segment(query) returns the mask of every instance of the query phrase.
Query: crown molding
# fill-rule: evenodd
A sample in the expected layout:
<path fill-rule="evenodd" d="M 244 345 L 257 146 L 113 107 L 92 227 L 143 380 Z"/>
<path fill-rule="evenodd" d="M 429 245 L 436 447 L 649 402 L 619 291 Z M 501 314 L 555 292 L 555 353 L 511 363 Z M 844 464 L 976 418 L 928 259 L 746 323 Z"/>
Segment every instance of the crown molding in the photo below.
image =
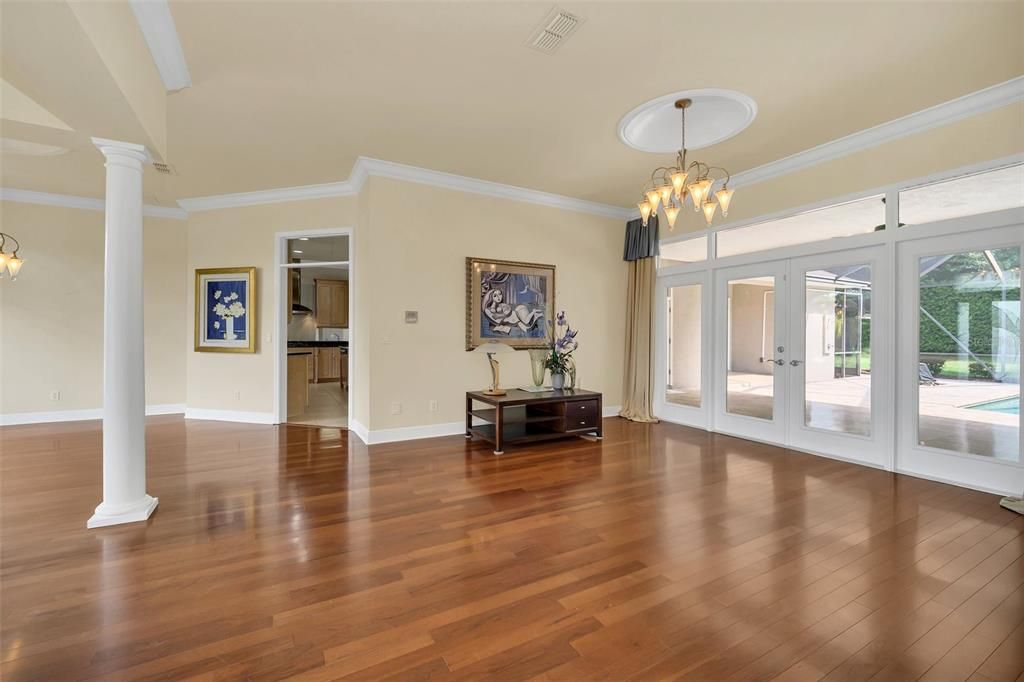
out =
<path fill-rule="evenodd" d="M 626 219 L 632 215 L 631 209 L 559 195 L 531 189 L 452 174 L 444 172 L 366 157 L 359 157 L 354 168 L 353 175 L 383 177 L 481 195 L 585 213 L 616 219 Z"/>
<path fill-rule="evenodd" d="M 357 194 L 362 183 L 357 188 L 350 179 L 345 181 L 247 192 L 180 199 L 178 203 L 186 212 L 195 212 L 294 201 L 324 198 L 352 196 Z"/>
<path fill-rule="evenodd" d="M 1024 100 L 1024 75 L 1004 82 L 811 148 L 783 158 L 733 175 L 730 183 L 736 186 L 750 185 L 837 159 L 908 136 L 981 114 Z"/>
<path fill-rule="evenodd" d="M 459 191 L 615 218 L 625 218 L 632 213 L 629 209 L 488 181 L 402 164 L 365 157 L 358 157 L 347 180 L 340 182 L 183 199 L 178 201 L 179 205 L 188 212 L 203 211 L 318 198 L 355 196 L 370 176 L 383 177 Z"/>
<path fill-rule="evenodd" d="M 130 0 L 130 5 L 162 81 L 167 91 L 174 92 L 191 86 L 190 75 L 176 28 L 167 0 Z"/>
<path fill-rule="evenodd" d="M 105 204 L 103 199 L 50 193 L 27 190 L 0 187 L 0 200 L 7 201 L 85 210 L 103 211 Z M 186 211 L 180 208 L 149 205 L 143 205 L 143 215 L 151 217 L 180 220 L 184 220 L 188 217 Z"/>

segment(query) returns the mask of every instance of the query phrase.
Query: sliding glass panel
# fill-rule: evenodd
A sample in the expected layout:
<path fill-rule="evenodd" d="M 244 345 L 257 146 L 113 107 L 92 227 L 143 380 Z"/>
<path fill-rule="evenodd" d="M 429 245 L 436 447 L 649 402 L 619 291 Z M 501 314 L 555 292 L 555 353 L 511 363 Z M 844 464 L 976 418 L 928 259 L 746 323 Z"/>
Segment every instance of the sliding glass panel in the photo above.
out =
<path fill-rule="evenodd" d="M 919 416 L 918 439 L 921 445 L 953 451 L 1016 461 L 1019 457 L 1021 330 L 1020 282 L 1021 276 L 1020 248 L 969 251 L 918 258 L 919 314 Z"/>
<path fill-rule="evenodd" d="M 701 407 L 701 368 L 702 288 L 699 283 L 668 288 L 667 304 L 668 358 L 666 384 L 666 402 L 692 407 Z"/>
<path fill-rule="evenodd" d="M 717 254 L 719 258 L 835 238 L 884 230 L 885 224 L 885 210 L 884 197 L 879 195 L 788 217 L 739 228 L 723 230 L 717 234 Z"/>
<path fill-rule="evenodd" d="M 804 272 L 806 297 L 805 320 L 805 393 L 804 417 L 806 426 L 865 436 L 871 433 L 871 292 L 872 274 L 870 265 L 851 265 Z"/>
<path fill-rule="evenodd" d="M 773 416 L 774 390 L 774 333 L 775 277 L 762 277 L 728 280 L 727 381 L 726 408 L 727 413 L 771 420 Z"/>
<path fill-rule="evenodd" d="M 941 220 L 986 213 L 1006 209 L 1024 206 L 1024 165 L 1017 165 L 966 176 L 902 191 L 899 200 L 900 225 L 916 225 Z"/>

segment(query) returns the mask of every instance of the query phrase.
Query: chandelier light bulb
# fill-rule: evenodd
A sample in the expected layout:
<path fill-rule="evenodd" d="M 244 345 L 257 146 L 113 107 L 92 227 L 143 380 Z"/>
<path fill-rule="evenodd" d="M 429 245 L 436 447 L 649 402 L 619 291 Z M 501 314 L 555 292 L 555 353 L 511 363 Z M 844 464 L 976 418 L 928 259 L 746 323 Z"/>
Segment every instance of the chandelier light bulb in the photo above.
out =
<path fill-rule="evenodd" d="M 7 260 L 6 266 L 12 281 L 16 279 L 24 261 L 16 256 Z"/>
<path fill-rule="evenodd" d="M 716 209 L 717 209 L 717 204 L 713 202 L 709 201 L 705 201 L 702 205 L 702 209 L 707 223 L 709 226 L 712 223 Z"/>
<path fill-rule="evenodd" d="M 664 205 L 664 209 L 667 219 L 670 231 L 673 229 L 677 218 L 681 208 L 672 203 L 668 203 Z"/>
<path fill-rule="evenodd" d="M 677 199 L 681 199 L 682 194 L 684 189 L 688 173 L 684 171 L 677 171 L 672 173 L 670 177 L 673 188 Z"/>
<path fill-rule="evenodd" d="M 653 189 L 646 192 L 647 202 L 650 204 L 652 213 L 656 212 L 659 204 L 660 199 L 660 195 L 657 189 Z"/>
<path fill-rule="evenodd" d="M 704 188 L 702 182 L 698 181 L 690 184 L 687 188 L 693 202 L 695 211 L 699 211 L 704 199 Z"/>
<path fill-rule="evenodd" d="M 663 207 L 667 207 L 669 204 L 674 191 L 673 186 L 669 185 L 666 185 L 658 187 L 658 192 L 660 197 L 661 203 Z"/>
<path fill-rule="evenodd" d="M 649 218 L 652 212 L 652 207 L 648 200 L 645 199 L 638 204 L 642 219 L 642 223 L 645 228 L 648 223 Z"/>
<path fill-rule="evenodd" d="M 725 187 L 714 193 L 721 207 L 723 217 L 727 217 L 732 196 L 735 190 Z"/>

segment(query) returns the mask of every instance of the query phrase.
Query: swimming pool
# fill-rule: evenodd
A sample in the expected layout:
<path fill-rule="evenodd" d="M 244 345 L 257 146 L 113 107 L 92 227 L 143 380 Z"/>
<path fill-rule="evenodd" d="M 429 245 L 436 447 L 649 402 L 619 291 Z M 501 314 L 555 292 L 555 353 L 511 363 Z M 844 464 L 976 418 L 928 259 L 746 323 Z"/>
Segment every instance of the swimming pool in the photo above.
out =
<path fill-rule="evenodd" d="M 1020 396 L 989 402 L 971 406 L 969 409 L 975 409 L 995 412 L 1007 414 L 1020 414 Z"/>

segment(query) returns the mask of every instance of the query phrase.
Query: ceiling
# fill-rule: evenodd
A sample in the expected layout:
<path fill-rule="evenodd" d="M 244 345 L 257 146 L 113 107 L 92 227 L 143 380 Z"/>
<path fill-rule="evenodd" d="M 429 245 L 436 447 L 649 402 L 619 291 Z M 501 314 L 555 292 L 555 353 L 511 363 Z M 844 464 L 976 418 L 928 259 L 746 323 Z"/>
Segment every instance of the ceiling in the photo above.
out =
<path fill-rule="evenodd" d="M 631 204 L 652 167 L 671 159 L 627 148 L 616 136 L 619 119 L 639 104 L 669 92 L 697 88 L 724 88 L 743 92 L 757 102 L 758 118 L 739 135 L 698 154 L 735 173 L 1024 74 L 1024 2 L 948 2 L 707 3 L 573 2 L 559 5 L 586 20 L 553 56 L 523 45 L 551 8 L 551 3 L 507 2 L 468 3 L 272 1 L 245 4 L 199 0 L 169 0 L 193 86 L 167 96 L 167 159 L 176 175 L 146 174 L 145 195 L 151 203 L 173 204 L 174 199 L 344 180 L 361 155 L 622 206 Z M 99 197 L 104 192 L 102 157 L 88 144 L 89 130 L 75 130 L 59 139 L 71 152 L 47 157 L 4 155 L 3 186 Z M 56 70 L 77 55 L 3 48 L 4 71 L 26 60 L 52 59 Z M 16 137 L 20 128 L 4 120 L 4 135 Z"/>

